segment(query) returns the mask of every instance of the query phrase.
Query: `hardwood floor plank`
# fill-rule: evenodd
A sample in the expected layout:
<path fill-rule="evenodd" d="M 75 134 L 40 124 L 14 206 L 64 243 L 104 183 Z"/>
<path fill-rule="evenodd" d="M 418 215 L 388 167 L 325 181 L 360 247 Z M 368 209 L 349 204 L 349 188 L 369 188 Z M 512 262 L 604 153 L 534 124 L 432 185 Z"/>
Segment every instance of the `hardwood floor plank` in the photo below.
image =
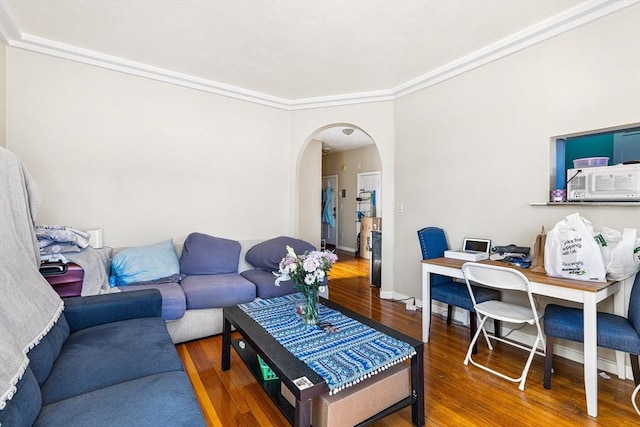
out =
<path fill-rule="evenodd" d="M 206 419 L 207 425 L 214 427 L 222 427 L 223 425 L 217 415 L 217 413 L 210 399 L 199 399 L 199 403 Z M 197 371 L 189 352 L 184 345 L 177 345 L 177 351 L 182 360 L 185 367 L 185 371 L 193 373 Z M 206 394 L 205 387 L 199 375 L 190 375 L 190 379 L 197 396 L 201 396 Z"/>
<path fill-rule="evenodd" d="M 431 426 L 568 426 L 639 426 L 640 420 L 629 401 L 635 385 L 631 380 L 622 381 L 612 374 L 610 379 L 598 378 L 599 417 L 593 418 L 587 415 L 581 364 L 556 356 L 551 391 L 542 388 L 544 361 L 539 355 L 534 358 L 524 391 L 518 390 L 517 384 L 509 382 L 476 367 L 463 365 L 469 339 L 469 328 L 456 324 L 449 326 L 439 314 L 432 314 L 431 340 L 424 348 L 424 377 L 426 425 Z M 232 349 L 232 369 L 224 373 L 221 369 L 221 335 L 177 345 L 178 352 L 192 381 L 198 399 L 211 426 L 288 426 L 288 422 L 267 396 Z M 404 302 L 381 300 L 379 289 L 370 286 L 368 278 L 369 261 L 346 253 L 339 253 L 339 261 L 332 270 L 329 277 L 330 299 L 354 311 L 380 322 L 416 339 L 421 339 L 421 311 L 407 311 Z M 495 368 L 517 375 L 523 367 L 526 353 L 498 342 L 493 353 L 489 352 L 485 343 L 480 343 L 478 361 L 489 360 Z M 402 427 L 411 425 L 411 410 L 406 408 L 375 423 L 375 427 Z"/>

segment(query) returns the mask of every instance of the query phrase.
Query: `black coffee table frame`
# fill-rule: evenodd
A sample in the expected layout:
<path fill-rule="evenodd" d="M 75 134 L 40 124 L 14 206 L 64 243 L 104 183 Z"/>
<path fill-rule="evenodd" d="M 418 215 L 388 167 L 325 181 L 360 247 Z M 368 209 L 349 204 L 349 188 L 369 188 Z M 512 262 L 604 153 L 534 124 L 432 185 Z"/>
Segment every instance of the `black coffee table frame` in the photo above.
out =
<path fill-rule="evenodd" d="M 306 427 L 310 425 L 311 399 L 329 390 L 324 380 L 306 365 L 283 347 L 263 328 L 237 306 L 223 308 L 224 321 L 222 355 L 222 371 L 230 370 L 231 360 L 230 350 L 232 345 L 245 364 L 268 395 L 294 427 Z M 359 424 L 358 426 L 365 426 L 407 406 L 412 405 L 412 421 L 415 426 L 424 426 L 423 342 L 416 340 L 390 328 L 356 313 L 328 300 L 321 299 L 321 303 L 379 331 L 409 344 L 415 349 L 416 353 L 411 359 L 411 395 Z M 279 381 L 275 380 L 265 381 L 262 377 L 256 354 L 259 354 L 279 377 Z M 296 405 L 293 406 L 281 395 L 280 382 L 294 395 Z M 292 381 L 304 376 L 312 382 L 313 386 L 300 390 Z M 232 326 L 241 334 L 242 339 L 231 340 Z"/>

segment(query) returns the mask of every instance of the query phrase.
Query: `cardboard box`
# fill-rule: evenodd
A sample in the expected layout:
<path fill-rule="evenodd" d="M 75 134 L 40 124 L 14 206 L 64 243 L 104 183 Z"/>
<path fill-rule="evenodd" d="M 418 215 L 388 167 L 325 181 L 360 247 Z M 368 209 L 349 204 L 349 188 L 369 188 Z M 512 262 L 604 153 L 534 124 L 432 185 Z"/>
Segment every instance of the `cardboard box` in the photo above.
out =
<path fill-rule="evenodd" d="M 410 396 L 411 392 L 410 381 L 410 366 L 405 363 L 400 363 L 366 380 L 345 389 L 334 395 L 329 396 L 328 392 L 312 399 L 311 422 L 314 427 L 336 427 L 353 426 L 367 419 L 394 404 Z M 285 386 L 281 384 L 281 393 L 290 404 L 295 405 L 295 399 L 293 395 Z"/>

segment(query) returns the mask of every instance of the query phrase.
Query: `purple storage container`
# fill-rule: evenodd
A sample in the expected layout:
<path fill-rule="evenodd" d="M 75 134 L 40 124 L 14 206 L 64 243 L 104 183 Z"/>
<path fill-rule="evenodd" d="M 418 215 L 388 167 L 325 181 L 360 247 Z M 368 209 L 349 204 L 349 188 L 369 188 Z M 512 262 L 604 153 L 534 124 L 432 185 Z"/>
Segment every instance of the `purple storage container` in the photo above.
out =
<path fill-rule="evenodd" d="M 84 270 L 76 264 L 72 263 L 67 264 L 57 263 L 45 263 L 41 265 L 40 270 L 44 277 L 61 297 L 81 296 L 81 293 L 84 275 Z"/>

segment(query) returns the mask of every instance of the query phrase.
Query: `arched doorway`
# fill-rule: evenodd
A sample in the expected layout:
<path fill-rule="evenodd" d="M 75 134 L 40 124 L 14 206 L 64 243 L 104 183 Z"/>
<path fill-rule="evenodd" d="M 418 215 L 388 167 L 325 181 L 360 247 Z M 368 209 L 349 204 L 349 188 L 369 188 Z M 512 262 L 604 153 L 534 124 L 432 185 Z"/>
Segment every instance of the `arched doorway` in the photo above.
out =
<path fill-rule="evenodd" d="M 362 129 L 353 123 L 334 123 L 325 126 L 312 133 L 300 159 L 298 170 L 299 229 L 302 236 L 314 236 L 317 240 L 317 246 L 321 247 L 326 241 L 327 247 L 350 252 L 369 259 L 372 253 L 371 224 L 363 236 L 362 222 L 369 222 L 369 217 L 380 218 L 383 214 L 381 201 L 383 196 L 381 184 L 382 166 L 379 152 L 374 140 Z M 377 218 L 373 223 L 376 231 L 381 230 L 382 220 Z M 371 188 L 370 177 L 377 174 L 378 178 L 375 188 Z M 330 193 L 332 200 L 327 204 L 327 185 L 332 185 Z"/>

